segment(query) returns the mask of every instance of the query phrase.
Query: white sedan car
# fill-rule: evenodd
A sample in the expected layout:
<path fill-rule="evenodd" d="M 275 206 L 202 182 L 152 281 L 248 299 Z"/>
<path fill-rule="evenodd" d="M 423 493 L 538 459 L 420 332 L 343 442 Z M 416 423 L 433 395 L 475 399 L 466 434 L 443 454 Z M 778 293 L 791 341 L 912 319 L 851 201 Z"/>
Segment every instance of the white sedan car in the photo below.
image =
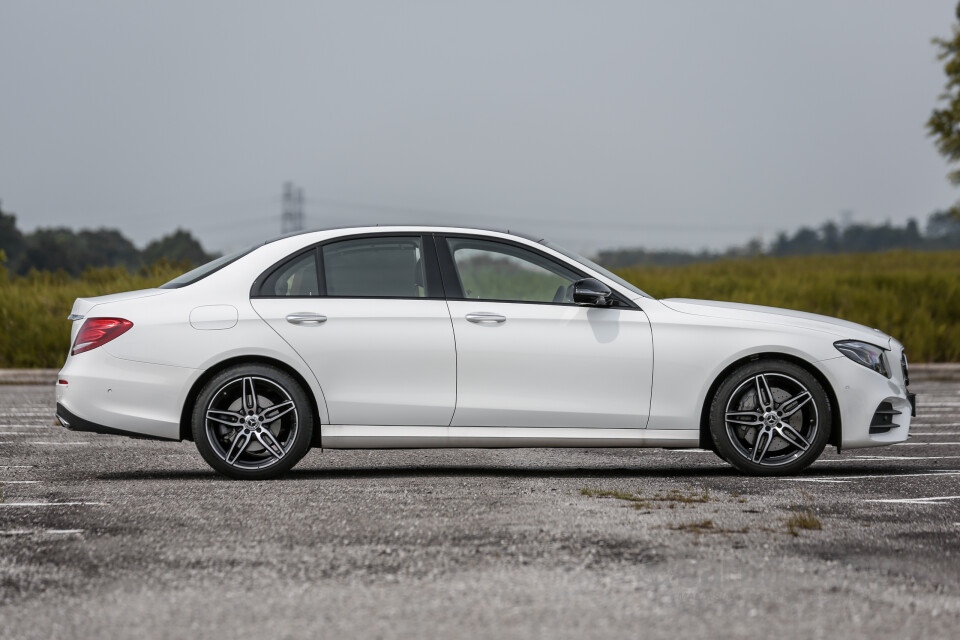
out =
<path fill-rule="evenodd" d="M 746 474 L 795 474 L 812 463 L 829 443 L 839 450 L 904 442 L 915 411 L 902 344 L 878 330 L 824 316 L 750 305 L 682 299 L 657 300 L 594 263 L 549 242 L 506 232 L 462 228 L 396 226 L 325 230 L 287 236 L 214 261 L 154 289 L 77 300 L 72 311 L 72 347 L 57 382 L 57 417 L 67 429 L 178 441 L 193 440 L 207 463 L 226 476 L 247 479 L 272 478 L 289 470 L 312 448 L 524 447 L 629 447 L 708 448 Z"/>

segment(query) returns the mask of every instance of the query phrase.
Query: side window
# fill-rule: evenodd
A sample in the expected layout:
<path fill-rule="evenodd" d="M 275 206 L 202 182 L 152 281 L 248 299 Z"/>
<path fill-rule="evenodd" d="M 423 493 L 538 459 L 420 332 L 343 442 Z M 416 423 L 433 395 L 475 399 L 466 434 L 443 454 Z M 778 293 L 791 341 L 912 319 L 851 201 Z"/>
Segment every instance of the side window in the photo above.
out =
<path fill-rule="evenodd" d="M 576 273 L 534 252 L 511 245 L 492 241 L 461 238 L 448 238 L 447 243 L 453 258 L 464 296 L 469 299 L 555 303 L 572 303 L 573 284 L 580 278 Z"/>
<path fill-rule="evenodd" d="M 307 297 L 319 295 L 319 285 L 315 249 L 293 258 L 278 268 L 267 278 L 260 290 L 262 295 L 271 296 Z"/>
<path fill-rule="evenodd" d="M 327 295 L 349 297 L 385 297 L 418 298 L 425 297 L 424 263 L 420 237 L 376 237 L 340 241 L 322 246 L 322 261 Z"/>

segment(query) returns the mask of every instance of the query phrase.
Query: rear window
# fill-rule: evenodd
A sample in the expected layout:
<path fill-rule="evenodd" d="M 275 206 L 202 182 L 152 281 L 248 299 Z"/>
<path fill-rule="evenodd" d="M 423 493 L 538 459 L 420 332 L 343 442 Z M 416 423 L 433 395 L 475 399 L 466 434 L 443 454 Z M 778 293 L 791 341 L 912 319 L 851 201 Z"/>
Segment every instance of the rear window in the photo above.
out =
<path fill-rule="evenodd" d="M 216 259 L 186 273 L 160 286 L 161 289 L 175 289 L 184 287 L 192 284 L 204 278 L 235 261 L 262 245 L 261 243 L 236 252 Z"/>

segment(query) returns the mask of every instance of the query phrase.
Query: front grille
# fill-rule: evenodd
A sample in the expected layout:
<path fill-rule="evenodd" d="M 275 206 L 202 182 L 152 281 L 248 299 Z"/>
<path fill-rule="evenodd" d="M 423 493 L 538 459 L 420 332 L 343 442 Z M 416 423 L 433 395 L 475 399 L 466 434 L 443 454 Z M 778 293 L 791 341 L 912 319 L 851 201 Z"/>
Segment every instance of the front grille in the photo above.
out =
<path fill-rule="evenodd" d="M 869 434 L 874 434 L 885 433 L 898 426 L 893 421 L 893 417 L 897 415 L 901 415 L 900 411 L 894 409 L 892 403 L 884 401 L 879 405 L 871 421 L 869 429 Z"/>
<path fill-rule="evenodd" d="M 904 382 L 905 387 L 909 385 L 908 363 L 904 350 L 901 353 L 901 365 Z"/>

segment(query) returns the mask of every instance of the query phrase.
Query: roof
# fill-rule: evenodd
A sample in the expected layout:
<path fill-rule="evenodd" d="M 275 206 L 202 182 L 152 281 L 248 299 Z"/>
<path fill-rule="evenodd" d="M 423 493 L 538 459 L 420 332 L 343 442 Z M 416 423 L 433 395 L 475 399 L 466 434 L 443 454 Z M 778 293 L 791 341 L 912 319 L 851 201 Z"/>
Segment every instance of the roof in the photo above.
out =
<path fill-rule="evenodd" d="M 543 237 L 510 230 L 491 228 L 480 226 L 460 226 L 424 223 L 425 224 L 356 224 L 326 227 L 288 233 L 265 240 L 264 245 L 283 239 L 311 233 L 344 229 L 375 229 L 380 227 L 421 229 L 425 228 L 444 229 L 468 231 L 485 231 L 516 236 L 534 242 L 543 242 Z"/>

